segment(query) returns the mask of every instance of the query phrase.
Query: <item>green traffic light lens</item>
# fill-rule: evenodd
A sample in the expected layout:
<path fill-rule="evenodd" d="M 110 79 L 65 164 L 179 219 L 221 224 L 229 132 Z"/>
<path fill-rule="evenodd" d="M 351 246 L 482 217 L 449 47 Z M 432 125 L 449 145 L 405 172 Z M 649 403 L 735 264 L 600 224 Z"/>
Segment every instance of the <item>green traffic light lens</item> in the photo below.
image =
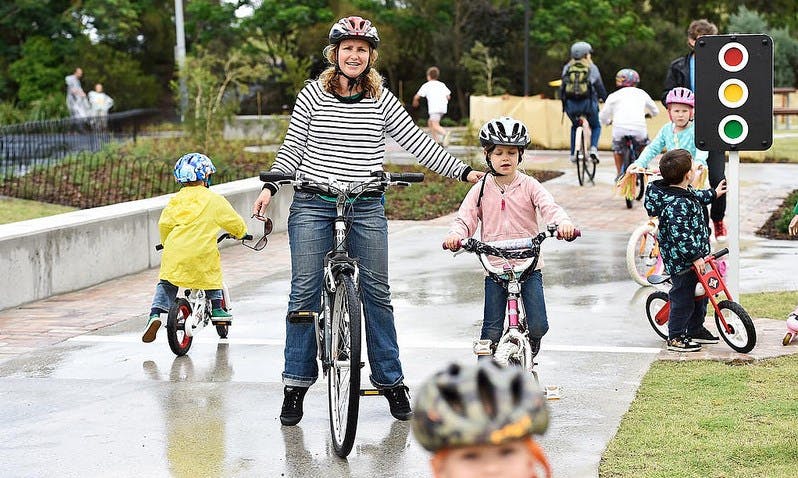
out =
<path fill-rule="evenodd" d="M 731 120 L 726 123 L 723 128 L 725 135 L 730 138 L 735 139 L 739 138 L 743 133 L 743 125 L 739 121 L 735 120 Z"/>

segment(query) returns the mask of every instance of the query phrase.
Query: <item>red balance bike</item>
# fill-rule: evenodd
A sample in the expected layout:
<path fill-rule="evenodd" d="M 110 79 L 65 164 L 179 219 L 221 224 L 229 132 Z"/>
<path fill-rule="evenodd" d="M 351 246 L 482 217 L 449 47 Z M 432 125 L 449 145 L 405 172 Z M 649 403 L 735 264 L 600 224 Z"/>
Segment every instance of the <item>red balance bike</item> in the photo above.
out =
<path fill-rule="evenodd" d="M 733 300 L 718 269 L 718 259 L 728 254 L 729 250 L 725 248 L 706 257 L 704 270 L 700 271 L 693 267 L 698 277 L 695 300 L 708 298 L 715 311 L 715 321 L 721 337 L 733 350 L 742 353 L 750 352 L 756 344 L 756 331 L 751 318 L 742 306 Z M 663 339 L 668 340 L 668 324 L 670 305 L 667 292 L 657 291 L 648 296 L 646 303 L 647 318 L 657 334 Z M 652 275 L 647 280 L 654 285 L 670 282 L 670 275 Z M 726 300 L 717 300 L 721 293 L 725 294 Z"/>

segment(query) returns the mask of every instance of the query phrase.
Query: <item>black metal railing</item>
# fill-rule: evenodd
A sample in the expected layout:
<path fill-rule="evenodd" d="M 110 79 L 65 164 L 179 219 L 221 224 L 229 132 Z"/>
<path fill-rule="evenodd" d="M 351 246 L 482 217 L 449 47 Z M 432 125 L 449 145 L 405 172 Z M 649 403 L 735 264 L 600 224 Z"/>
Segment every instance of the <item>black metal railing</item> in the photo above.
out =
<path fill-rule="evenodd" d="M 172 175 L 172 165 L 163 161 L 124 157 L 107 153 L 84 152 L 73 154 L 65 158 L 49 158 L 38 161 L 21 174 L 13 163 L 0 165 L 0 195 L 83 208 L 97 207 L 126 201 L 151 197 L 176 191 L 178 187 Z"/>
<path fill-rule="evenodd" d="M 161 121 L 174 115 L 158 109 L 137 109 L 101 116 L 29 122 L 19 124 L 0 126 L 0 166 L 6 168 L 10 165 L 16 165 L 19 173 L 23 174 L 33 165 L 45 160 L 63 158 L 72 153 L 87 151 L 98 151 L 112 141 L 135 140 L 144 125 Z"/>

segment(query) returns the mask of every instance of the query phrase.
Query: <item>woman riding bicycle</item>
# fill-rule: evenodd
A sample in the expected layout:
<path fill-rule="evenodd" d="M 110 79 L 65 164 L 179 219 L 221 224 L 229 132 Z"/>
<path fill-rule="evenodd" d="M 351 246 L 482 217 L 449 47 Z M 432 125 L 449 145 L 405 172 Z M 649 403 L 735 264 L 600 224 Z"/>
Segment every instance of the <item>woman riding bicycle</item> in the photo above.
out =
<path fill-rule="evenodd" d="M 575 229 L 566 212 L 555 202 L 553 197 L 536 179 L 516 171 L 530 137 L 524 124 L 510 117 L 493 119 L 482 127 L 479 134 L 489 172 L 479 184 L 473 186 L 464 200 L 444 244 L 447 249 L 458 250 L 462 239 L 471 237 L 479 228 L 482 242 L 522 238 L 536 236 L 539 232 L 537 217 L 538 210 L 547 223 L 557 223 L 559 236 L 571 240 L 575 234 Z M 528 320 L 529 337 L 533 355 L 539 351 L 541 338 L 548 330 L 541 270 L 531 272 L 523 283 L 521 292 Z M 490 277 L 485 277 L 485 300 L 483 324 L 480 339 L 490 339 L 494 347 L 502 335 L 508 293 L 504 286 L 497 283 Z"/>
<path fill-rule="evenodd" d="M 272 171 L 286 173 L 300 173 L 312 180 L 334 179 L 342 182 L 365 181 L 375 169 L 382 169 L 385 156 L 385 133 L 389 134 L 406 150 L 420 159 L 421 164 L 446 177 L 475 182 L 483 175 L 452 156 L 415 125 L 397 98 L 383 85 L 384 80 L 374 68 L 379 40 L 377 29 L 366 19 L 354 16 L 338 20 L 331 28 L 324 54 L 330 65 L 316 80 L 308 83 L 298 95 L 284 142 L 278 152 Z M 294 425 L 301 420 L 303 399 L 308 389 L 318 378 L 316 337 L 313 324 L 291 322 L 287 317 L 298 311 L 320 311 L 324 256 L 333 248 L 332 223 L 336 216 L 336 204 L 327 191 L 316 189 L 297 189 L 287 218 L 292 264 L 291 288 L 286 323 L 285 367 L 283 372 L 284 398 L 280 419 L 284 425 Z M 386 395 L 393 417 L 406 421 L 412 414 L 401 366 L 388 284 L 387 222 L 381 196 L 359 197 L 352 205 L 353 215 L 348 238 L 350 253 L 359 259 L 367 346 L 372 383 Z M 271 198 L 279 190 L 275 184 L 267 183 L 252 208 L 255 215 L 264 215 Z"/>
<path fill-rule="evenodd" d="M 615 78 L 616 85 L 619 89 L 609 95 L 599 115 L 601 123 L 607 125 L 612 124 L 612 144 L 617 176 L 622 173 L 623 161 L 623 152 L 626 145 L 625 137 L 632 137 L 635 153 L 639 154 L 648 141 L 648 136 L 646 124 L 646 115 L 655 116 L 659 113 L 659 109 L 649 95 L 643 90 L 637 87 L 640 80 L 639 74 L 634 70 L 627 67 L 618 71 Z"/>

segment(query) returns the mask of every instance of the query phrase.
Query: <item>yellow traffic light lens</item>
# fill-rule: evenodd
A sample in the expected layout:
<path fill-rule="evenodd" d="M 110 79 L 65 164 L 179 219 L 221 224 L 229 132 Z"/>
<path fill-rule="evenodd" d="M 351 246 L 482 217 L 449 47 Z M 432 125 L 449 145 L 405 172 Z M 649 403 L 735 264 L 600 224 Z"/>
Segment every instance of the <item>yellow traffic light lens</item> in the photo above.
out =
<path fill-rule="evenodd" d="M 736 102 L 740 101 L 743 97 L 743 88 L 738 84 L 728 84 L 725 89 L 723 93 L 726 99 L 732 102 Z"/>
<path fill-rule="evenodd" d="M 742 81 L 736 78 L 732 78 L 725 81 L 719 86 L 717 94 L 720 102 L 728 108 L 738 108 L 744 105 L 748 99 L 749 93 L 748 86 Z"/>

